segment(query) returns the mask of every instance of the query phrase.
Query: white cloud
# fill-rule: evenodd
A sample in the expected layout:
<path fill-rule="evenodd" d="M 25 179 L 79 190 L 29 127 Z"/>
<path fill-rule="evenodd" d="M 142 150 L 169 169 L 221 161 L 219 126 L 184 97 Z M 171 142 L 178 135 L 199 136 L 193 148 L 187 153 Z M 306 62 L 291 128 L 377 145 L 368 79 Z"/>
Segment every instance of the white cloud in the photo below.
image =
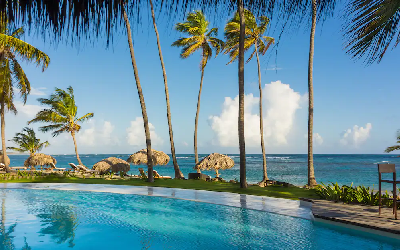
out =
<path fill-rule="evenodd" d="M 346 130 L 342 133 L 342 137 L 339 142 L 343 145 L 347 145 L 357 147 L 368 139 L 369 136 L 372 128 L 372 124 L 368 122 L 365 126 L 365 128 L 354 125 L 352 129 L 350 128 Z"/>
<path fill-rule="evenodd" d="M 314 133 L 313 136 L 313 143 L 316 145 L 322 145 L 323 143 L 323 137 L 318 133 Z M 306 133 L 304 136 L 305 140 L 306 138 L 307 140 L 308 136 Z"/>
<path fill-rule="evenodd" d="M 15 101 L 14 103 L 16 108 L 18 112 L 23 114 L 29 117 L 30 118 L 32 118 L 43 108 L 38 105 L 33 105 L 25 104 L 24 106 L 23 102 L 19 101 Z"/>
<path fill-rule="evenodd" d="M 145 146 L 146 139 L 145 138 L 145 133 L 144 129 L 143 118 L 141 117 L 136 117 L 135 121 L 131 121 L 131 126 L 126 129 L 127 135 L 127 141 L 129 145 L 136 146 Z M 149 126 L 151 139 L 152 146 L 158 146 L 163 144 L 163 140 L 159 137 L 155 131 L 155 127 L 149 122 Z"/>
<path fill-rule="evenodd" d="M 263 89 L 263 108 L 264 138 L 267 144 L 272 144 L 281 145 L 287 143 L 287 137 L 293 125 L 295 113 L 298 110 L 303 99 L 299 93 L 291 89 L 289 85 L 276 81 L 265 85 Z M 210 116 L 209 119 L 211 127 L 215 134 L 214 144 L 222 146 L 232 146 L 236 147 L 238 143 L 238 95 L 233 99 L 226 97 L 225 99 L 222 112 L 219 116 Z M 260 140 L 259 117 L 259 112 L 258 108 L 259 102 L 259 98 L 252 95 L 254 94 L 249 94 L 245 96 L 245 105 L 244 110 L 246 146 L 259 146 Z"/>
<path fill-rule="evenodd" d="M 36 88 L 31 87 L 30 95 L 37 96 L 43 96 L 47 94 L 43 91 L 47 89 L 45 87 L 41 87 L 36 89 Z"/>
<path fill-rule="evenodd" d="M 268 71 L 274 71 L 281 70 L 284 68 L 275 67 L 271 67 L 266 69 Z"/>
<path fill-rule="evenodd" d="M 185 141 L 183 141 L 182 144 L 187 147 L 188 145 L 189 144 Z"/>
<path fill-rule="evenodd" d="M 112 132 L 114 131 L 114 125 L 113 125 L 108 121 L 104 121 L 103 125 L 101 126 L 96 126 L 96 122 L 93 118 L 92 120 L 90 120 L 84 124 L 85 127 L 89 126 L 91 127 L 81 130 L 77 135 L 77 139 L 79 143 L 87 146 L 102 145 L 113 145 L 118 144 L 119 141 L 118 138 L 112 136 Z"/>

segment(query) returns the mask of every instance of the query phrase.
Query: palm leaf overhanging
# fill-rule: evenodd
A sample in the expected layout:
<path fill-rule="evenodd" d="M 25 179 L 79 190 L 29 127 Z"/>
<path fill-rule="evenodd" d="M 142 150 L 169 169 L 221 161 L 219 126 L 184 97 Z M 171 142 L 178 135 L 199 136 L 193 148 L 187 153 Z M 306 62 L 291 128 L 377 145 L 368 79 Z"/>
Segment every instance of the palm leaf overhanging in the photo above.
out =
<path fill-rule="evenodd" d="M 365 63 L 370 64 L 376 61 L 380 62 L 382 58 L 391 45 L 396 48 L 400 41 L 400 0 L 352 0 L 348 4 L 346 13 L 350 13 L 348 19 L 349 22 L 345 29 L 345 33 L 347 53 L 358 59 L 365 57 Z"/>
<path fill-rule="evenodd" d="M 13 139 L 9 140 L 19 146 L 20 147 L 7 147 L 7 149 L 10 149 L 19 152 L 28 152 L 32 155 L 31 156 L 40 151 L 45 147 L 47 147 L 50 145 L 48 141 L 42 142 L 40 142 L 40 139 L 36 138 L 36 135 L 33 129 L 26 127 L 22 130 L 22 132 L 21 133 L 17 133 L 15 137 Z"/>
<path fill-rule="evenodd" d="M 399 132 L 398 130 L 397 135 L 397 142 L 399 145 L 397 145 L 391 146 L 386 148 L 384 152 L 389 153 L 396 150 L 400 150 L 400 130 Z"/>

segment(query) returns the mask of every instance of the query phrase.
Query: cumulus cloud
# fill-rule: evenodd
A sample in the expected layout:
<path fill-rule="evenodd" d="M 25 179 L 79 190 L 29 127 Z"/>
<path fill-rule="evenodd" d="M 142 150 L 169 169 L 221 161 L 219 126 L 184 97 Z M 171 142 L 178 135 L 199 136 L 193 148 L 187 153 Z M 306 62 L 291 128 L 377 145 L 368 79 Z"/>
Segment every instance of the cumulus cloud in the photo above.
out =
<path fill-rule="evenodd" d="M 367 123 L 364 127 L 360 127 L 356 125 L 354 125 L 352 129 L 350 128 L 344 131 L 340 140 L 340 144 L 345 145 L 357 147 L 362 143 L 366 141 L 370 135 L 371 129 L 372 129 L 372 125 L 371 123 Z"/>
<path fill-rule="evenodd" d="M 301 102 L 304 98 L 297 92 L 290 88 L 290 86 L 279 81 L 275 81 L 265 85 L 263 89 L 263 110 L 264 138 L 267 144 L 283 145 L 287 143 L 287 137 L 293 125 L 295 113 L 300 107 Z M 238 123 L 237 119 L 238 113 L 238 95 L 233 99 L 227 96 L 224 100 L 222 112 L 219 116 L 209 116 L 210 126 L 215 133 L 214 144 L 222 146 L 237 146 L 238 142 Z M 260 140 L 259 117 L 259 109 L 258 111 L 259 98 L 252 95 L 254 94 L 245 95 L 245 105 L 244 110 L 246 146 L 259 146 Z"/>
<path fill-rule="evenodd" d="M 131 126 L 126 129 L 127 135 L 127 141 L 129 145 L 136 146 L 145 146 L 146 139 L 145 138 L 145 133 L 144 129 L 143 118 L 141 117 L 136 117 L 135 121 L 131 121 Z M 151 140 L 152 145 L 156 146 L 161 145 L 163 144 L 163 140 L 159 137 L 155 131 L 155 128 L 150 122 L 149 125 Z"/>
<path fill-rule="evenodd" d="M 16 108 L 18 112 L 23 114 L 30 118 L 32 118 L 43 108 L 38 105 L 33 105 L 25 104 L 24 106 L 23 102 L 19 101 L 15 101 L 14 103 Z"/>
<path fill-rule="evenodd" d="M 30 95 L 35 96 L 43 96 L 47 94 L 43 91 L 47 89 L 48 88 L 43 87 L 35 88 L 31 86 L 31 88 Z M 15 87 L 13 88 L 15 93 L 19 93 L 19 89 Z"/>
<path fill-rule="evenodd" d="M 106 121 L 101 125 L 99 127 L 94 119 L 88 121 L 85 125 L 90 127 L 80 131 L 77 135 L 77 139 L 79 143 L 87 146 L 102 145 L 114 145 L 118 143 L 119 142 L 118 138 L 112 136 L 112 132 L 114 131 L 114 125 L 112 125 L 110 121 Z"/>
<path fill-rule="evenodd" d="M 185 141 L 183 141 L 182 144 L 187 147 L 188 145 L 189 144 Z"/>
<path fill-rule="evenodd" d="M 323 137 L 318 133 L 314 133 L 313 136 L 313 143 L 316 145 L 322 145 L 323 143 Z M 306 133 L 304 136 L 305 140 L 306 138 L 307 140 L 308 136 Z"/>

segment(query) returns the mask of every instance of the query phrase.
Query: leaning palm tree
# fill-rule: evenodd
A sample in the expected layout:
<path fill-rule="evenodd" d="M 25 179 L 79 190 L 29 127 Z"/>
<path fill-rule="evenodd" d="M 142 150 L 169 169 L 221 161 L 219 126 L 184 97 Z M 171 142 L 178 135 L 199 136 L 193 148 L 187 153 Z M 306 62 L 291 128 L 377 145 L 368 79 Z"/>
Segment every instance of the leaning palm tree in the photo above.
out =
<path fill-rule="evenodd" d="M 32 156 L 37 152 L 41 151 L 44 148 L 49 146 L 50 145 L 48 141 L 42 142 L 37 138 L 34 130 L 30 128 L 26 127 L 24 127 L 21 133 L 17 133 L 16 135 L 13 139 L 9 140 L 19 146 L 20 147 L 7 147 L 7 150 L 8 149 L 20 152 L 29 152 L 31 157 Z"/>
<path fill-rule="evenodd" d="M 163 74 L 164 83 L 166 99 L 167 113 L 167 117 L 169 129 L 169 133 L 170 141 L 171 151 L 175 173 L 175 178 L 177 179 L 181 179 L 185 177 L 183 175 L 179 168 L 176 157 L 173 136 L 170 107 L 169 94 L 167 81 L 167 77 L 164 63 L 163 58 L 160 41 L 159 35 L 156 23 L 153 4 L 151 0 L 149 0 L 151 11 L 154 29 L 156 34 L 158 50 Z"/>
<path fill-rule="evenodd" d="M 400 22 L 399 18 L 400 12 L 400 1 L 396 0 L 352 0 L 348 2 L 346 14 L 349 22 L 345 30 L 345 35 L 347 42 L 347 53 L 357 58 L 365 57 L 366 62 L 370 64 L 376 61 L 379 63 L 391 45 L 396 48 L 400 41 Z M 396 41 L 392 43 L 394 38 Z"/>
<path fill-rule="evenodd" d="M 270 37 L 264 36 L 269 22 L 269 18 L 265 16 L 259 16 L 260 23 L 258 24 L 256 19 L 252 12 L 246 9 L 244 10 L 245 22 L 245 42 L 244 51 L 251 49 L 254 45 L 254 49 L 247 61 L 248 62 L 256 55 L 258 71 L 259 91 L 260 98 L 259 101 L 260 125 L 261 145 L 263 160 L 263 180 L 258 184 L 264 184 L 268 181 L 267 168 L 267 163 L 265 153 L 263 130 L 263 122 L 262 99 L 261 71 L 260 66 L 259 54 L 265 55 L 270 45 L 274 43 L 274 38 Z M 231 60 L 228 64 L 232 63 L 233 61 L 237 59 L 239 52 L 240 23 L 239 13 L 236 12 L 233 18 L 226 24 L 225 29 L 226 44 L 225 45 L 225 54 L 229 53 Z"/>
<path fill-rule="evenodd" d="M 17 110 L 14 104 L 14 92 L 16 87 L 25 105 L 30 91 L 30 83 L 24 71 L 18 61 L 18 57 L 29 62 L 35 62 L 38 66 L 42 64 L 42 72 L 49 66 L 50 59 L 47 55 L 38 49 L 20 39 L 24 33 L 24 29 L 22 27 L 14 30 L 13 31 L 6 21 L 5 23 L 3 16 L 0 16 L 0 98 L 1 132 L 3 157 L 3 161 L 6 166 L 6 171 L 10 171 L 9 167 L 6 160 L 7 156 L 6 150 L 5 129 L 5 111 L 11 111 L 15 114 L 17 114 Z"/>
<path fill-rule="evenodd" d="M 400 150 L 400 145 L 396 145 L 388 147 L 385 150 L 386 153 L 389 153 L 396 150 Z M 397 143 L 400 144 L 400 131 L 398 131 L 397 134 Z"/>
<path fill-rule="evenodd" d="M 28 124 L 39 122 L 46 122 L 51 124 L 39 128 L 40 131 L 45 132 L 53 131 L 52 134 L 53 137 L 57 136 L 65 132 L 70 133 L 73 139 L 77 160 L 80 165 L 83 165 L 79 157 L 75 135 L 80 131 L 81 127 L 82 126 L 77 123 L 81 123 L 93 117 L 95 115 L 92 113 L 88 113 L 78 119 L 77 114 L 77 107 L 75 103 L 74 92 L 71 86 L 67 88 L 67 91 L 55 87 L 55 93 L 51 94 L 49 98 L 39 98 L 38 101 L 43 105 L 49 106 L 36 114 L 35 118 L 29 121 Z"/>
<path fill-rule="evenodd" d="M 148 182 L 154 182 L 153 169 L 152 155 L 151 144 L 150 132 L 149 128 L 148 119 L 145 102 L 138 73 L 135 56 L 134 54 L 133 41 L 132 37 L 130 24 L 125 7 L 125 3 L 121 4 L 121 9 L 127 32 L 128 41 L 134 74 L 136 84 L 142 111 L 146 141 L 147 154 L 148 162 L 147 161 L 148 169 Z"/>
<path fill-rule="evenodd" d="M 188 35 L 188 37 L 181 38 L 174 42 L 171 46 L 183 47 L 180 56 L 184 59 L 188 57 L 198 50 L 202 51 L 202 57 L 200 65 L 201 73 L 201 77 L 197 104 L 197 108 L 195 120 L 194 141 L 195 165 L 199 162 L 197 150 L 197 134 L 198 120 L 200 108 L 200 101 L 204 75 L 204 71 L 208 61 L 212 57 L 213 49 L 214 49 L 217 56 L 222 50 L 224 45 L 223 41 L 215 37 L 218 35 L 218 28 L 213 28 L 209 29 L 209 23 L 206 19 L 205 15 L 200 10 L 187 14 L 185 22 L 176 24 L 175 29 L 178 31 Z"/>

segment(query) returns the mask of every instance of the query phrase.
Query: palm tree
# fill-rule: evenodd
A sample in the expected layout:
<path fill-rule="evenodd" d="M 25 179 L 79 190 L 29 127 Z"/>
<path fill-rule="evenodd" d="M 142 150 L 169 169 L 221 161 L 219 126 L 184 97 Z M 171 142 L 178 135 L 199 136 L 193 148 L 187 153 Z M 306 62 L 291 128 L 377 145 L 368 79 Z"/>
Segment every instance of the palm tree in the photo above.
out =
<path fill-rule="evenodd" d="M 24 33 L 24 29 L 21 27 L 12 31 L 8 23 L 4 21 L 4 17 L 0 15 L 0 104 L 1 126 L 1 132 L 3 157 L 3 161 L 6 166 L 6 172 L 10 171 L 9 167 L 5 159 L 7 158 L 5 136 L 5 111 L 11 111 L 15 114 L 17 114 L 17 110 L 14 104 L 14 88 L 18 89 L 18 91 L 25 104 L 30 91 L 30 83 L 24 71 L 18 61 L 17 57 L 29 62 L 35 62 L 38 66 L 42 64 L 42 72 L 49 66 L 50 59 L 47 55 L 38 49 L 20 39 Z"/>
<path fill-rule="evenodd" d="M 246 159 L 245 146 L 244 123 L 244 55 L 245 45 L 244 47 L 245 41 L 245 20 L 244 11 L 243 0 L 237 0 L 237 5 L 239 16 L 240 25 L 239 26 L 239 38 L 238 61 L 238 72 L 239 94 L 239 103 L 238 126 L 239 143 L 240 157 L 240 188 L 247 188 L 246 171 Z"/>
<path fill-rule="evenodd" d="M 181 38 L 174 42 L 171 46 L 183 47 L 180 56 L 184 59 L 188 57 L 198 50 L 201 50 L 202 54 L 201 64 L 200 62 L 201 75 L 200 86 L 198 95 L 197 108 L 195 120 L 194 143 L 195 163 L 199 163 L 197 148 L 197 134 L 198 120 L 200 108 L 200 101 L 204 75 L 204 71 L 208 61 L 212 57 L 213 49 L 214 49 L 217 56 L 221 50 L 222 51 L 224 45 L 223 41 L 213 36 L 218 36 L 218 28 L 213 28 L 209 29 L 209 23 L 203 13 L 198 10 L 187 15 L 185 22 L 176 24 L 175 29 L 180 32 L 187 34 L 189 37 Z"/>
<path fill-rule="evenodd" d="M 259 54 L 264 55 L 272 43 L 274 43 L 274 38 L 265 36 L 264 35 L 270 20 L 265 16 L 261 16 L 257 19 L 261 20 L 259 26 L 256 19 L 251 11 L 244 9 L 245 23 L 245 44 L 244 51 L 251 49 L 254 45 L 254 49 L 247 61 L 248 62 L 252 59 L 255 53 L 257 60 L 258 74 L 260 98 L 259 103 L 260 123 L 261 146 L 263 158 L 263 180 L 258 184 L 265 184 L 269 179 L 267 173 L 267 164 L 265 152 L 263 133 L 263 122 L 262 99 L 261 71 L 260 66 Z M 231 60 L 228 64 L 232 63 L 233 61 L 237 59 L 239 52 L 240 20 L 239 14 L 237 11 L 233 18 L 225 25 L 225 36 L 227 40 L 225 47 L 225 54 L 229 53 Z"/>
<path fill-rule="evenodd" d="M 396 150 L 400 150 L 400 145 L 396 145 L 388 147 L 385 150 L 386 153 L 389 153 Z M 397 134 L 397 143 L 400 144 L 400 131 L 398 131 Z"/>
<path fill-rule="evenodd" d="M 80 165 L 83 165 L 79 157 L 75 135 L 80 131 L 81 127 L 82 126 L 77 123 L 81 123 L 93 117 L 95 115 L 92 113 L 88 113 L 78 119 L 77 114 L 77 107 L 75 103 L 73 87 L 69 86 L 66 91 L 55 87 L 55 92 L 48 98 L 39 98 L 38 101 L 43 105 L 49 106 L 36 114 L 35 118 L 29 121 L 28 124 L 39 122 L 46 122 L 51 124 L 39 128 L 40 131 L 45 132 L 53 131 L 51 136 L 55 137 L 65 132 L 70 133 L 73 139 L 77 160 Z"/>
<path fill-rule="evenodd" d="M 163 74 L 164 83 L 166 99 L 167 111 L 167 117 L 169 129 L 169 135 L 170 139 L 171 151 L 175 173 L 175 178 L 180 179 L 184 178 L 183 174 L 182 173 L 179 168 L 179 166 L 176 159 L 173 135 L 170 107 L 169 96 L 168 86 L 167 81 L 167 77 L 164 63 L 163 58 L 160 41 L 159 35 L 156 23 L 153 5 L 152 0 L 149 0 L 151 11 L 154 29 L 156 34 L 158 50 Z"/>
<path fill-rule="evenodd" d="M 345 31 L 345 36 L 347 40 L 347 53 L 352 55 L 353 57 L 360 58 L 366 55 L 366 62 L 369 64 L 377 61 L 379 64 L 391 44 L 395 47 L 400 43 L 400 24 L 398 16 L 400 15 L 400 1 L 396 0 L 392 1 L 372 0 L 353 0 L 348 2 L 347 17 L 349 17 L 349 22 Z M 393 44 L 392 42 L 395 37 L 396 40 Z"/>
<path fill-rule="evenodd" d="M 122 4 L 121 6 L 123 18 L 124 18 L 126 28 L 127 32 L 128 41 L 134 74 L 140 102 L 141 106 L 144 125 L 146 141 L 147 154 L 148 164 L 147 162 L 148 168 L 148 182 L 154 182 L 153 169 L 152 155 L 151 144 L 150 132 L 149 128 L 145 102 L 141 86 L 137 68 L 136 61 L 134 54 L 133 42 L 132 38 L 130 25 L 128 17 L 125 8 L 125 4 Z"/>
<path fill-rule="evenodd" d="M 15 137 L 9 141 L 13 142 L 19 146 L 20 147 L 7 147 L 7 149 L 9 149 L 20 152 L 29 152 L 31 157 L 32 156 L 37 152 L 41 151 L 44 147 L 48 147 L 50 145 L 48 141 L 42 142 L 37 138 L 35 133 L 33 129 L 27 127 L 23 128 L 23 129 L 21 133 L 17 133 Z"/>

